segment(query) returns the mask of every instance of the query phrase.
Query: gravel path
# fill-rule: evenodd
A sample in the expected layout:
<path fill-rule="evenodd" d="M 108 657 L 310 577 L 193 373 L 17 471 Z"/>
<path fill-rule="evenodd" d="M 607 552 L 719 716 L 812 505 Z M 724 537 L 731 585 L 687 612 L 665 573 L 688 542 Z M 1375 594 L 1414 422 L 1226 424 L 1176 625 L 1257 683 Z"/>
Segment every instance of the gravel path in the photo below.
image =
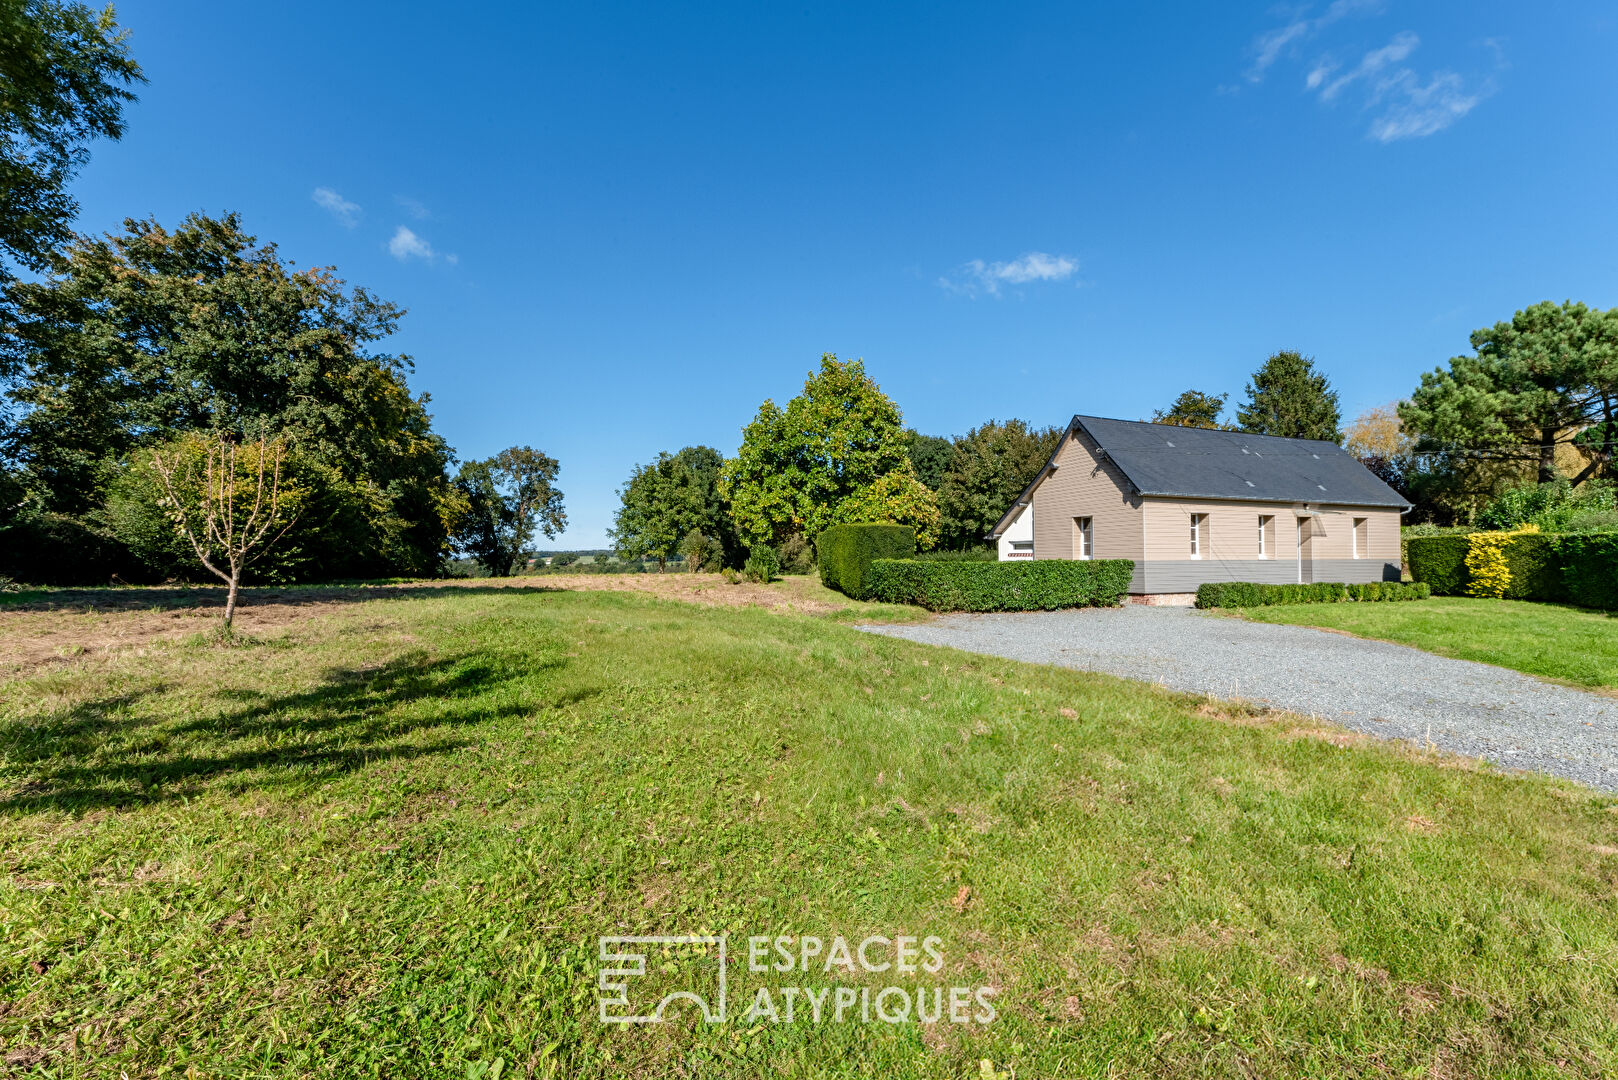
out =
<path fill-rule="evenodd" d="M 1258 623 L 1186 609 L 1135 605 L 1120 608 L 986 615 L 948 615 L 921 626 L 862 626 L 866 631 L 1025 661 L 1060 665 L 1162 683 L 1173 689 L 1260 701 L 1298 712 L 1319 714 L 1355 731 L 1425 744 L 1428 737 L 1440 749 L 1489 760 L 1504 768 L 1542 771 L 1608 790 L 1618 790 L 1618 699 L 1552 684 L 1506 669 L 1433 655 L 1413 648 L 1295 626 Z"/>

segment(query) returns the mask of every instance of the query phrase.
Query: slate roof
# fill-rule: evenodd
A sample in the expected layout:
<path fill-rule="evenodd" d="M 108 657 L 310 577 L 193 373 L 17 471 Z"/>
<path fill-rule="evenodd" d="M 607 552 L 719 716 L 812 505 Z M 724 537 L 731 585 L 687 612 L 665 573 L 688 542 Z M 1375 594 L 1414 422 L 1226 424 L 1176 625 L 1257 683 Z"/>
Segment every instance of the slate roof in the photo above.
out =
<path fill-rule="evenodd" d="M 1301 502 L 1406 509 L 1410 504 L 1345 450 L 1333 442 L 1285 438 L 1076 415 L 1071 425 L 1086 431 L 1140 495 L 1273 502 Z M 990 535 L 999 536 L 1017 509 L 1028 502 L 1035 487 L 1053 470 L 1055 454 Z"/>

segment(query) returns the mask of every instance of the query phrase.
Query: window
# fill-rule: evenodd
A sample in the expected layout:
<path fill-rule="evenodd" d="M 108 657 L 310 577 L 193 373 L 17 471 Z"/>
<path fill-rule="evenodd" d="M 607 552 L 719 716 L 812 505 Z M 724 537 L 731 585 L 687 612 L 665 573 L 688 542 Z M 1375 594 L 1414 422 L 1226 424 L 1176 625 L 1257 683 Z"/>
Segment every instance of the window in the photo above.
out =
<path fill-rule="evenodd" d="M 1354 518 L 1352 531 L 1353 557 L 1357 559 L 1368 557 L 1368 518 Z"/>
<path fill-rule="evenodd" d="M 1199 560 L 1202 556 L 1203 535 L 1207 514 L 1192 514 L 1190 524 L 1190 558 Z"/>
<path fill-rule="evenodd" d="M 1026 541 L 1011 541 L 1009 556 L 1014 559 L 1023 558 L 1033 558 L 1034 552 L 1034 544 L 1032 540 Z"/>
<path fill-rule="evenodd" d="M 1260 515 L 1258 519 L 1258 558 L 1263 559 L 1273 558 L 1275 544 L 1274 533 L 1274 515 Z"/>
<path fill-rule="evenodd" d="M 1074 555 L 1076 559 L 1087 560 L 1093 558 L 1093 539 L 1092 518 L 1087 516 L 1074 518 Z"/>

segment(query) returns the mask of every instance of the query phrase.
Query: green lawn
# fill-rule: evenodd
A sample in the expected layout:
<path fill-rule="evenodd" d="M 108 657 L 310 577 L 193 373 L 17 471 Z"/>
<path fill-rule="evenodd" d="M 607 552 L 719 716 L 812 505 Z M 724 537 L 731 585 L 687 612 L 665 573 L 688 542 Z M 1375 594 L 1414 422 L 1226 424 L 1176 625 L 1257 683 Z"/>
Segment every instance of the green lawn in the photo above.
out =
<path fill-rule="evenodd" d="M 834 619 L 689 605 L 621 593 L 425 591 L 346 607 L 240 648 L 193 640 L 67 663 L 0 684 L 0 1052 L 15 1069 L 51 1076 L 782 1076 L 979 1077 L 984 1058 L 1003 1076 L 1598 1077 L 1618 1068 L 1618 799 L 1547 779 L 1507 777 L 1110 678 L 966 655 L 858 632 Z M 858 985 L 996 987 L 992 1024 L 740 1023 L 759 985 L 827 985 L 836 975 L 754 975 L 745 965 L 747 934 L 939 936 L 944 967 L 937 977 L 863 976 Z M 730 933 L 730 1023 L 606 1026 L 597 1022 L 597 938 L 603 934 Z M 700 957 L 653 957 L 656 978 L 703 978 Z"/>
<path fill-rule="evenodd" d="M 1449 597 L 1436 597 L 1425 601 L 1288 605 L 1243 609 L 1243 616 L 1259 621 L 1322 627 L 1414 646 L 1441 655 L 1489 663 L 1548 678 L 1591 687 L 1618 687 L 1618 618 L 1606 613 L 1544 603 Z"/>

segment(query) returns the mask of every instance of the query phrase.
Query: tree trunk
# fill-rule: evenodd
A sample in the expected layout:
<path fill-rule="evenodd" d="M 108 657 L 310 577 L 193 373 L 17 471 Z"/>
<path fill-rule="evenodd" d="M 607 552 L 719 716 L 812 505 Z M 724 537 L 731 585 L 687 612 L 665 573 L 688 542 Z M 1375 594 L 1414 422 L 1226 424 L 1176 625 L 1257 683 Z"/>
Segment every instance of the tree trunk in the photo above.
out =
<path fill-rule="evenodd" d="M 232 565 L 228 588 L 227 599 L 223 620 L 225 626 L 231 626 L 236 607 L 241 573 L 240 565 Z"/>
<path fill-rule="evenodd" d="M 1556 430 L 1551 428 L 1544 428 L 1542 432 L 1542 441 L 1539 448 L 1538 463 L 1538 482 L 1542 484 L 1552 482 L 1556 479 L 1554 458 Z"/>

